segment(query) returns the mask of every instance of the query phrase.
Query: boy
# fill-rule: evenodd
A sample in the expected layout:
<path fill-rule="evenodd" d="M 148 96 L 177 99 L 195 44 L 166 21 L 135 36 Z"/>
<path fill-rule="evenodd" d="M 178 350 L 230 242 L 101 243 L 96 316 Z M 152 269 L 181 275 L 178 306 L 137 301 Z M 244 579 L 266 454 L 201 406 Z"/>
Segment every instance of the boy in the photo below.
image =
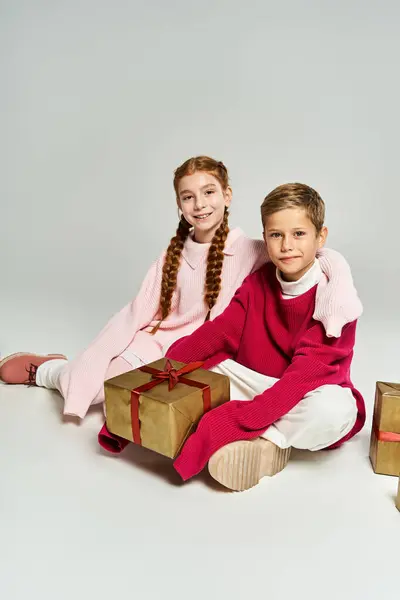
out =
<path fill-rule="evenodd" d="M 365 406 L 361 394 L 354 388 L 350 378 L 350 368 L 355 340 L 356 321 L 345 326 L 340 338 L 328 338 L 321 324 L 313 319 L 317 285 L 324 279 L 316 254 L 324 244 L 328 233 L 324 225 L 325 205 L 318 193 L 307 185 L 295 183 L 278 187 L 266 197 L 261 207 L 264 239 L 271 261 L 246 279 L 225 311 L 213 321 L 206 323 L 191 335 L 175 342 L 167 352 L 169 358 L 184 362 L 203 360 L 205 368 L 230 376 L 232 401 L 215 409 L 203 417 L 196 432 L 189 438 L 174 465 L 184 480 L 194 476 L 209 462 L 209 471 L 216 480 L 230 489 L 243 490 L 252 487 L 265 475 L 272 475 L 283 469 L 288 460 L 291 447 L 313 450 L 337 447 L 360 431 L 365 421 Z"/>

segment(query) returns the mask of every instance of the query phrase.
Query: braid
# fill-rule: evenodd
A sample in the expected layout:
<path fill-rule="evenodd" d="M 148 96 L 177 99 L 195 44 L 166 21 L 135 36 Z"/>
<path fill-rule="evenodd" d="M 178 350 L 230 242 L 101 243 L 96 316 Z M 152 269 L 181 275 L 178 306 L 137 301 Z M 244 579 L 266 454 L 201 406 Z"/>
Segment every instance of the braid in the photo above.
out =
<path fill-rule="evenodd" d="M 205 321 L 209 320 L 211 310 L 216 303 L 221 289 L 221 276 L 224 257 L 223 251 L 229 230 L 228 223 L 228 209 L 225 208 L 224 218 L 220 226 L 215 233 L 208 253 L 205 287 L 205 300 L 208 311 Z"/>
<path fill-rule="evenodd" d="M 182 215 L 175 236 L 172 238 L 167 250 L 163 266 L 161 288 L 160 299 L 161 319 L 157 325 L 150 331 L 154 335 L 164 319 L 166 319 L 170 312 L 173 293 L 176 287 L 178 270 L 180 265 L 181 255 L 185 242 L 191 227 Z"/>
<path fill-rule="evenodd" d="M 177 278 L 183 247 L 191 229 L 190 225 L 182 215 L 175 237 L 173 237 L 167 250 L 163 266 L 160 296 L 160 303 L 161 319 L 150 333 L 155 334 L 163 321 L 170 315 L 172 299 L 177 283 Z M 225 207 L 225 213 L 221 224 L 215 233 L 208 254 L 204 298 L 208 311 L 206 321 L 210 316 L 210 312 L 217 300 L 221 287 L 221 276 L 224 257 L 223 251 L 229 230 L 228 225 L 228 211 Z M 228 172 L 224 164 L 206 156 L 191 157 L 175 170 L 173 183 L 177 201 L 179 206 L 179 184 L 182 178 L 198 172 L 204 172 L 208 173 L 217 179 L 223 191 L 226 191 L 229 186 L 229 179 Z"/>

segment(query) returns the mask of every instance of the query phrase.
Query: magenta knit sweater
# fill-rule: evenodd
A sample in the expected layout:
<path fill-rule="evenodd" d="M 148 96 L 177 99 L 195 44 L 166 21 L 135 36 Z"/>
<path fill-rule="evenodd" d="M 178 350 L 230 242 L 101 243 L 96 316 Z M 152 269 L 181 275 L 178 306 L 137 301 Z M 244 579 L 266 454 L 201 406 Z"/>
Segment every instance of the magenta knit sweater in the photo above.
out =
<path fill-rule="evenodd" d="M 206 323 L 191 335 L 179 340 L 172 345 L 167 354 L 169 358 L 184 362 L 203 360 L 205 368 L 210 368 L 229 357 L 255 371 L 279 379 L 276 384 L 250 401 L 231 401 L 207 413 L 201 420 L 197 430 L 187 441 L 175 463 L 175 467 L 185 481 L 200 472 L 214 453 L 223 446 L 234 441 L 254 438 L 264 433 L 269 426 L 292 409 L 309 392 L 327 383 L 351 388 L 358 410 L 357 420 L 351 432 L 333 446 L 336 447 L 359 432 L 365 421 L 365 406 L 361 394 L 354 388 L 350 378 L 350 368 L 355 340 L 356 320 L 345 326 L 339 338 L 328 338 L 321 323 L 314 320 L 316 286 L 302 295 L 289 300 L 283 300 L 274 265 L 269 263 L 247 278 L 224 312 L 213 321 Z"/>

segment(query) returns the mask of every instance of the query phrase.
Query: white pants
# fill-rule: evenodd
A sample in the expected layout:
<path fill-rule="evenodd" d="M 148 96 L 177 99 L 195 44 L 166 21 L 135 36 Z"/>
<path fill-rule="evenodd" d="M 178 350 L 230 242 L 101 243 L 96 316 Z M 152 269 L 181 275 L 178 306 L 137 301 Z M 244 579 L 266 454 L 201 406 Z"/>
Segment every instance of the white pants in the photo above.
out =
<path fill-rule="evenodd" d="M 324 385 L 307 394 L 294 408 L 268 428 L 262 436 L 282 448 L 292 447 L 316 451 L 327 447 L 338 441 L 348 433 L 354 426 L 357 415 L 356 401 L 350 389 L 335 385 Z M 210 370 L 230 377 L 231 400 L 250 400 L 275 384 L 277 379 L 260 374 L 232 360 L 227 360 Z"/>
<path fill-rule="evenodd" d="M 294 408 L 268 428 L 262 437 L 271 441 L 281 448 L 295 447 L 300 449 L 317 450 L 328 447 L 342 438 L 351 430 L 355 423 L 357 415 L 357 409 L 355 399 L 349 389 L 334 385 L 325 385 L 307 394 Z M 210 370 L 230 377 L 230 394 L 232 400 L 250 400 L 267 389 L 273 386 L 277 379 L 260 374 L 232 360 L 226 360 Z M 38 369 L 36 375 L 36 385 L 52 389 L 56 389 L 61 392 L 60 381 L 61 370 L 66 367 L 67 361 L 58 359 L 45 362 Z M 144 364 L 139 357 L 131 354 L 129 363 L 120 356 L 112 361 L 106 375 L 107 379 L 136 368 Z M 104 401 L 104 391 L 103 387 L 91 404 L 97 404 Z"/>

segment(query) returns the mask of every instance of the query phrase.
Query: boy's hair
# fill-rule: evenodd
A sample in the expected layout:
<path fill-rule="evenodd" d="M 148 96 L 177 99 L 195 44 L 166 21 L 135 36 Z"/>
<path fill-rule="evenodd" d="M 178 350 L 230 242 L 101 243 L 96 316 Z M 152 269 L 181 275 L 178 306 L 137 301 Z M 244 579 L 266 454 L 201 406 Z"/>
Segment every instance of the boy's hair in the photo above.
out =
<path fill-rule="evenodd" d="M 304 209 L 307 215 L 319 233 L 324 225 L 325 213 L 325 203 L 317 192 L 312 188 L 304 184 L 298 183 L 290 183 L 279 186 L 269 193 L 264 200 L 261 206 L 261 214 L 263 226 L 265 226 L 267 217 L 277 212 L 285 209 L 298 207 Z"/>
<path fill-rule="evenodd" d="M 184 244 L 191 230 L 191 226 L 182 215 L 175 235 L 171 240 L 166 253 L 163 267 L 160 298 L 161 321 L 151 330 L 153 334 L 157 331 L 162 321 L 167 318 L 171 310 L 172 297 L 176 287 L 178 272 L 181 260 L 181 256 Z M 226 207 L 223 220 L 213 237 L 208 253 L 205 284 L 204 299 L 208 312 L 205 320 L 210 319 L 210 312 L 217 300 L 221 289 L 221 276 L 224 257 L 223 251 L 229 230 L 228 223 L 228 211 Z M 173 183 L 177 199 L 179 183 L 182 178 L 200 171 L 206 172 L 214 176 L 219 182 L 224 192 L 229 187 L 228 171 L 222 162 L 206 156 L 197 156 L 189 159 L 175 170 Z"/>

